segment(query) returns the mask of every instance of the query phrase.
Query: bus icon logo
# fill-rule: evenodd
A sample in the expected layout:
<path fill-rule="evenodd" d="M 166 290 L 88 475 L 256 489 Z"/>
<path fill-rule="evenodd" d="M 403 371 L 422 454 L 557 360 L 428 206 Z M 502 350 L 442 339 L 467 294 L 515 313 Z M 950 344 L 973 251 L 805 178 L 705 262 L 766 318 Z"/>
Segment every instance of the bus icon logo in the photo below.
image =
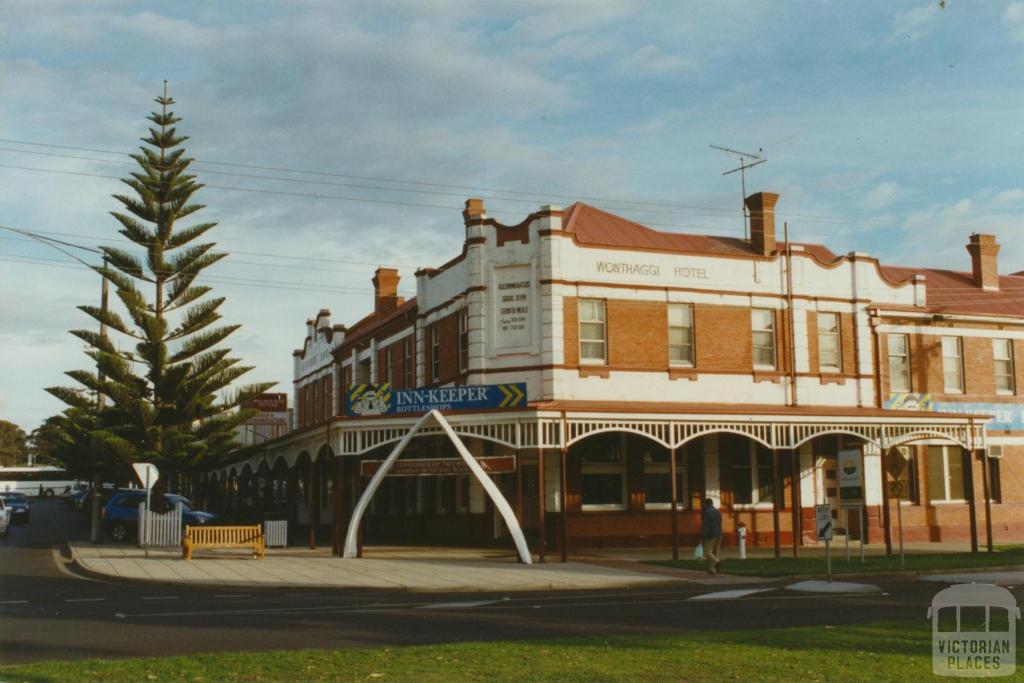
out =
<path fill-rule="evenodd" d="M 946 588 L 935 595 L 928 610 L 928 618 L 932 620 L 933 673 L 940 676 L 959 677 L 999 677 L 1012 675 L 1016 668 L 1016 625 L 1022 614 L 1010 590 L 990 584 L 963 584 Z"/>

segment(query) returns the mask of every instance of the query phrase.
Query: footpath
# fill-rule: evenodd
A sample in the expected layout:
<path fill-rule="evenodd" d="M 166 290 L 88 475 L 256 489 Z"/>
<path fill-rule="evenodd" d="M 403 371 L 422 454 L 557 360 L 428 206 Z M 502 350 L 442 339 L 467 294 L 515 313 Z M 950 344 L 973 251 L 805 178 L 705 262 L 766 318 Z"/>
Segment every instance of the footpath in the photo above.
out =
<path fill-rule="evenodd" d="M 330 555 L 330 549 L 267 549 L 265 560 L 253 560 L 250 553 L 242 550 L 199 550 L 190 562 L 183 560 L 179 549 L 145 549 L 124 545 L 99 545 L 77 542 L 69 544 L 73 562 L 83 573 L 101 578 L 176 584 L 262 588 L 320 588 L 436 592 L 530 591 L 632 588 L 662 584 L 735 585 L 759 582 L 756 577 L 711 576 L 699 571 L 658 567 L 631 562 L 573 560 L 562 564 L 558 561 L 525 565 L 517 562 L 513 554 L 499 550 L 378 547 L 366 549 L 362 559 L 344 559 Z"/>

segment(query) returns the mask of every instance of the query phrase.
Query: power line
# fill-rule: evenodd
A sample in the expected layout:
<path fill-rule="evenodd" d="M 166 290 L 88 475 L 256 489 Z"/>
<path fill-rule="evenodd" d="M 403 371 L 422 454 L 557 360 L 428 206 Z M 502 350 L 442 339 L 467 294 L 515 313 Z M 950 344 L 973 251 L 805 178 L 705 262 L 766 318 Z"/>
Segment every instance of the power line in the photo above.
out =
<path fill-rule="evenodd" d="M 735 209 L 649 200 L 639 200 L 558 193 L 551 194 L 509 189 L 470 186 L 323 171 L 221 161 L 204 160 L 196 158 L 193 163 L 200 164 L 308 175 L 451 189 L 475 192 L 499 193 L 534 198 L 530 200 L 511 197 L 495 197 L 504 201 L 521 201 L 548 202 L 551 198 L 601 202 L 626 206 L 625 210 L 720 217 L 731 215 Z M 835 223 L 851 223 L 882 226 L 886 225 L 936 227 L 933 223 L 856 218 L 846 216 L 777 212 L 776 217 L 798 218 Z M 104 149 L 0 138 L 1 143 L 129 156 L 126 152 Z M 297 179 L 239 174 L 224 174 L 288 182 L 307 182 L 319 184 L 332 184 L 349 187 L 365 187 L 338 183 L 319 183 Z M 6 150 L 0 150 L 95 161 L 103 163 L 132 163 L 127 162 L 76 157 L 70 155 L 48 154 L 26 150 Z M 428 208 L 453 208 L 461 211 L 462 207 L 442 207 L 435 205 L 421 205 L 409 202 L 388 202 L 377 199 L 375 203 L 391 203 Z M 394 187 L 368 188 L 377 190 L 413 192 L 410 190 Z M 959 225 L 948 225 L 944 227 L 973 230 L 975 226 Z M 220 188 L 238 191 L 261 191 L 245 188 Z M 335 197 L 352 201 L 362 201 L 358 198 Z M 696 229 L 722 230 L 722 228 L 697 227 Z M 447 193 L 425 192 L 431 194 L 454 196 Z M 22 168 L 22 170 L 45 170 L 41 169 Z M 321 195 L 312 195 L 321 198 L 328 198 Z"/>
<path fill-rule="evenodd" d="M 197 281 L 204 281 L 216 284 L 244 286 L 312 293 L 341 294 L 368 294 L 368 289 L 360 289 L 352 287 L 345 287 L 297 282 L 267 280 L 203 274 L 197 277 Z M 85 268 L 91 269 L 95 265 L 82 262 L 85 266 L 73 266 L 62 260 L 43 257 L 29 256 L 0 252 L 0 260 L 16 263 L 24 263 L 28 265 L 40 265 L 65 268 L 81 272 Z"/>
<path fill-rule="evenodd" d="M 377 204 L 436 209 L 461 212 L 463 207 L 394 200 L 387 200 L 312 193 L 293 192 L 278 190 L 203 184 L 205 188 L 261 194 L 267 194 L 324 200 L 350 201 Z M 4 164 L 0 164 L 0 168 L 52 174 L 108 179 L 121 181 L 119 177 L 110 175 Z M 716 226 L 690 225 L 674 223 L 645 222 L 643 227 L 654 227 L 698 231 L 705 235 L 723 237 L 733 237 L 729 234 L 723 235 L 714 233 L 723 231 L 731 232 L 735 231 Z M 801 234 L 808 236 L 822 236 L 829 237 L 833 235 L 801 231 Z M 904 225 L 901 223 L 889 223 L 874 221 L 880 225 Z"/>

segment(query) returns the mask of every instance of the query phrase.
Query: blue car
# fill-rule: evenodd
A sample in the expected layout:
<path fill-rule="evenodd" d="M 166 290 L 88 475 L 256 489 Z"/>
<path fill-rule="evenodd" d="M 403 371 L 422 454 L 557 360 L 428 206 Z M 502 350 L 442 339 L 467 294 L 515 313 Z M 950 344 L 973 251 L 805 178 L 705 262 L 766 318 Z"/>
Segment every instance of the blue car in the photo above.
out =
<path fill-rule="evenodd" d="M 146 493 L 141 489 L 117 491 L 108 501 L 102 510 L 103 526 L 105 530 L 116 543 L 124 542 L 137 535 L 139 511 L 139 504 L 146 501 Z M 167 493 L 164 498 L 168 509 L 173 509 L 177 504 L 181 503 L 183 523 L 187 525 L 205 525 L 216 519 L 217 515 L 202 511 L 194 510 L 190 501 L 183 496 Z"/>
<path fill-rule="evenodd" d="M 23 492 L 0 492 L 0 497 L 10 511 L 10 524 L 26 524 L 30 523 L 31 517 L 31 501 Z"/>

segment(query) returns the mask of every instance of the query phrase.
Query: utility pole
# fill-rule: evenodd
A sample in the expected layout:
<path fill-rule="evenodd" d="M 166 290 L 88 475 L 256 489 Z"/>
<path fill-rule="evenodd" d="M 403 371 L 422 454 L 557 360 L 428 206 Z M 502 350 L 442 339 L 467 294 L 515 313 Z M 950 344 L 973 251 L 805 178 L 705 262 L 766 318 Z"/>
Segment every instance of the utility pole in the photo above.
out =
<path fill-rule="evenodd" d="M 105 273 L 109 267 L 109 262 L 105 253 L 97 249 L 38 234 L 34 232 L 0 225 L 0 229 L 15 233 L 34 240 L 57 250 L 93 271 L 94 266 L 63 247 L 68 247 L 103 255 L 103 276 L 102 274 L 100 335 L 105 338 L 106 332 L 106 319 L 108 310 L 109 296 L 108 280 Z M 100 520 L 101 512 L 102 474 L 98 471 L 93 474 L 92 485 L 92 495 L 90 541 L 94 543 L 100 542 L 101 538 Z M 102 392 L 97 391 L 96 403 L 97 415 L 104 407 L 105 401 Z M 97 366 L 97 376 L 100 383 L 104 380 L 104 375 Z M 91 440 L 93 451 L 97 450 L 95 440 Z"/>
<path fill-rule="evenodd" d="M 102 475 L 97 469 L 93 474 L 90 537 L 91 543 L 99 543 L 101 539 L 102 479 Z M 101 296 L 101 310 L 100 335 L 103 339 L 106 335 L 106 318 L 108 310 L 109 296 L 109 284 L 105 273 L 110 264 L 105 254 L 103 260 L 103 270 Z M 97 418 L 105 405 L 105 398 L 102 391 L 97 391 Z M 98 365 L 97 369 L 98 379 L 101 385 L 105 378 L 102 371 Z M 94 439 L 93 444 L 95 450 L 96 444 Z"/>

